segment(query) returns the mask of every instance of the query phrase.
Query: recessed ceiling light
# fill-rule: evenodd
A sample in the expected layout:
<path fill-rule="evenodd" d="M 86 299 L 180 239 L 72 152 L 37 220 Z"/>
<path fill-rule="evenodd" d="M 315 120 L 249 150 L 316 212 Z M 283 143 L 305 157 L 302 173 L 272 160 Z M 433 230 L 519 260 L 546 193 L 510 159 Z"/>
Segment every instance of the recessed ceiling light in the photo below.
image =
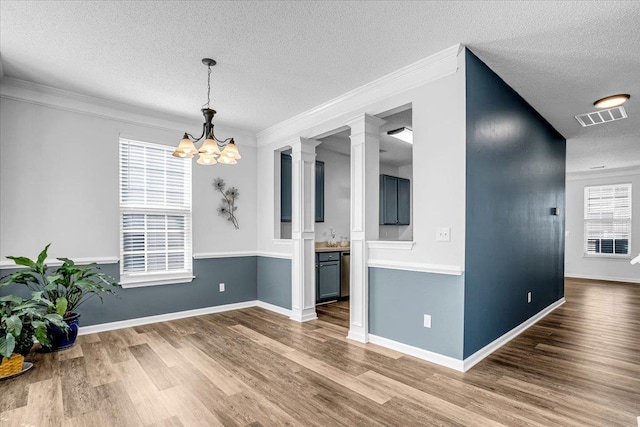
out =
<path fill-rule="evenodd" d="M 402 127 L 397 129 L 393 130 L 387 132 L 388 135 L 401 140 L 408 143 L 412 144 L 413 142 L 413 134 L 412 129 L 406 127 Z"/>
<path fill-rule="evenodd" d="M 594 102 L 594 106 L 598 108 L 610 108 L 622 105 L 630 98 L 630 94 L 617 94 L 600 99 Z"/>

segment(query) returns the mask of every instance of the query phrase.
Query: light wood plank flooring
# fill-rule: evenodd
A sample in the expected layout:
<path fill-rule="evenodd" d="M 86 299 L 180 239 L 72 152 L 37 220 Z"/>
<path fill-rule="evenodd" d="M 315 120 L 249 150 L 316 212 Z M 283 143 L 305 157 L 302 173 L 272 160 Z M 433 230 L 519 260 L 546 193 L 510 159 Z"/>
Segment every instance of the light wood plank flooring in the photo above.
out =
<path fill-rule="evenodd" d="M 567 303 L 465 374 L 459 373 L 379 347 L 346 341 L 347 326 L 321 320 L 300 324 L 259 308 L 253 308 L 83 336 L 73 348 L 56 354 L 30 354 L 36 367 L 21 377 L 0 382 L 0 423 L 1 427 L 26 426 L 261 426 L 278 425 L 331 426 L 338 425 L 391 426 L 452 425 L 473 426 L 635 426 L 640 407 L 640 285 L 567 280 L 566 288 Z"/>

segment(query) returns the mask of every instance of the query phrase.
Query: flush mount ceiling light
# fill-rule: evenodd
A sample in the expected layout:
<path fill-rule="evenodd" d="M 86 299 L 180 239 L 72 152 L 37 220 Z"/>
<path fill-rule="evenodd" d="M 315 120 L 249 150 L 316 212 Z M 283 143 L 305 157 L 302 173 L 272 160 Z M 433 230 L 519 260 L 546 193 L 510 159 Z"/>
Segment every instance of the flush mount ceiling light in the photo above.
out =
<path fill-rule="evenodd" d="M 609 108 L 616 107 L 622 105 L 630 98 L 630 94 L 617 94 L 615 95 L 609 96 L 598 100 L 593 103 L 596 108 Z"/>
<path fill-rule="evenodd" d="M 401 140 L 408 143 L 413 144 L 413 134 L 412 129 L 406 127 L 402 127 L 397 129 L 393 130 L 387 132 L 387 136 L 388 135 Z"/>
<path fill-rule="evenodd" d="M 192 158 L 198 153 L 197 163 L 204 165 L 213 165 L 217 163 L 226 164 L 236 164 L 241 157 L 232 137 L 224 140 L 217 139 L 214 134 L 214 126 L 211 121 L 217 112 L 210 108 L 210 85 L 211 67 L 216 66 L 216 61 L 209 58 L 203 58 L 202 63 L 208 67 L 208 84 L 207 101 L 201 110 L 204 117 L 203 131 L 200 137 L 196 138 L 186 132 L 173 154 L 174 157 L 183 158 Z M 195 144 L 204 138 L 205 139 L 200 148 L 196 148 Z"/>

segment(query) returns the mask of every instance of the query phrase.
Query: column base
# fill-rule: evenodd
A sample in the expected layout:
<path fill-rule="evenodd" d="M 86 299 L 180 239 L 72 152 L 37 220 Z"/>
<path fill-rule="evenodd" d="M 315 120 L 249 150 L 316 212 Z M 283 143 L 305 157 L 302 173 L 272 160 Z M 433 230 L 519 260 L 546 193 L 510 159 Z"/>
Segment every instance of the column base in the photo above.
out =
<path fill-rule="evenodd" d="M 290 319 L 298 322 L 305 322 L 318 319 L 317 314 L 314 307 L 313 309 L 306 309 L 301 311 L 297 310 L 292 310 L 291 314 Z"/>
<path fill-rule="evenodd" d="M 369 342 L 369 338 L 368 333 L 360 331 L 356 331 L 352 329 L 350 329 L 348 333 L 347 338 L 355 341 L 363 343 L 367 343 Z"/>

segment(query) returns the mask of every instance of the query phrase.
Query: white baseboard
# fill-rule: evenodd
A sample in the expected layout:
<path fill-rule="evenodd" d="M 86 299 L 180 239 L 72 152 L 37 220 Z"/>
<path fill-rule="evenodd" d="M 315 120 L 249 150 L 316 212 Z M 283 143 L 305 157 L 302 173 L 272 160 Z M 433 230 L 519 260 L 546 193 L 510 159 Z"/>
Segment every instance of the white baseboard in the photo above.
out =
<path fill-rule="evenodd" d="M 375 344 L 430 362 L 456 370 L 464 373 L 463 365 L 463 361 L 458 359 L 409 345 L 371 334 L 369 334 L 369 342 Z"/>
<path fill-rule="evenodd" d="M 565 303 L 565 298 L 563 297 L 524 322 L 506 333 L 465 359 L 461 360 L 395 341 L 369 333 L 369 342 L 430 362 L 462 372 L 466 372 L 482 360 L 536 323 L 558 307 Z"/>
<path fill-rule="evenodd" d="M 640 277 L 636 278 L 626 278 L 606 276 L 597 276 L 577 274 L 570 273 L 565 275 L 565 279 L 569 279 L 573 278 L 578 279 L 583 279 L 596 280 L 609 281 L 629 283 L 640 283 Z"/>
<path fill-rule="evenodd" d="M 291 315 L 291 310 L 272 304 L 262 301 L 258 300 L 256 306 L 288 317 L 292 316 Z"/>
<path fill-rule="evenodd" d="M 77 335 L 83 335 L 108 331 L 138 326 L 155 323 L 197 316 L 253 307 L 260 307 L 287 316 L 291 315 L 289 310 L 261 301 L 253 300 L 250 301 L 196 309 L 137 318 L 86 326 L 81 326 Z"/>
<path fill-rule="evenodd" d="M 519 335 L 527 329 L 532 326 L 557 308 L 565 303 L 565 299 L 564 297 L 550 305 L 526 321 L 512 329 L 484 347 L 465 359 L 463 362 L 463 372 L 466 372 L 482 360 L 501 347 Z"/>

